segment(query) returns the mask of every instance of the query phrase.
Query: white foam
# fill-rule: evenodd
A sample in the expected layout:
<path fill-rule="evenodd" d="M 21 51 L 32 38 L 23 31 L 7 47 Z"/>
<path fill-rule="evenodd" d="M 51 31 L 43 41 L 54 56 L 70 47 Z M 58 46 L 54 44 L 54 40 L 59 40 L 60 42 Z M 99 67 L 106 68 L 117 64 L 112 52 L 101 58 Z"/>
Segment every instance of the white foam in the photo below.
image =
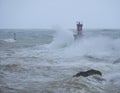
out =
<path fill-rule="evenodd" d="M 4 39 L 5 42 L 9 42 L 12 43 L 16 41 L 16 40 L 9 38 L 11 39 Z"/>
<path fill-rule="evenodd" d="M 120 47 L 119 49 L 120 43 L 119 45 L 120 40 L 114 40 L 110 38 L 101 36 L 97 37 L 83 38 L 80 40 L 75 42 L 71 45 L 65 48 L 64 50 L 64 54 L 70 57 L 75 56 L 80 56 L 89 55 L 99 58 L 103 58 L 113 56 L 113 57 L 119 54 L 120 54 Z"/>
<path fill-rule="evenodd" d="M 73 33 L 72 32 L 68 30 L 64 30 L 60 28 L 59 27 L 56 31 L 55 35 L 54 33 L 54 38 L 52 42 L 52 43 L 49 44 L 48 47 L 54 49 L 59 48 L 63 48 L 72 44 L 74 40 Z"/>

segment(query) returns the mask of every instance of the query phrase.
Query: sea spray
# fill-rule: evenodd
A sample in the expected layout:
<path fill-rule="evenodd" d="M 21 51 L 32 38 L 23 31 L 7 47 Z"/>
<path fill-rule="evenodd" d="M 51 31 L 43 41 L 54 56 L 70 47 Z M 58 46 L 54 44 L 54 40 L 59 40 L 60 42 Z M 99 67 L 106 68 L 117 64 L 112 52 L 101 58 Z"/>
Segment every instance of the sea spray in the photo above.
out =
<path fill-rule="evenodd" d="M 103 59 L 102 58 L 110 57 L 111 55 L 114 56 L 114 55 L 117 56 L 115 55 L 120 54 L 120 49 L 118 48 L 119 46 L 118 42 L 120 42 L 120 40 L 116 39 L 112 39 L 108 37 L 103 36 L 93 37 L 87 37 L 86 36 L 82 37 L 79 41 L 76 41 L 69 46 L 64 48 L 64 56 L 67 55 L 67 57 L 80 56 L 85 56 L 87 55 L 99 58 Z"/>
<path fill-rule="evenodd" d="M 73 33 L 72 32 L 68 30 L 64 30 L 64 29 L 58 27 L 55 31 L 54 35 L 53 38 L 54 36 L 52 43 L 51 43 L 47 46 L 50 48 L 56 49 L 59 48 L 63 48 L 68 46 L 72 44 L 74 40 Z"/>

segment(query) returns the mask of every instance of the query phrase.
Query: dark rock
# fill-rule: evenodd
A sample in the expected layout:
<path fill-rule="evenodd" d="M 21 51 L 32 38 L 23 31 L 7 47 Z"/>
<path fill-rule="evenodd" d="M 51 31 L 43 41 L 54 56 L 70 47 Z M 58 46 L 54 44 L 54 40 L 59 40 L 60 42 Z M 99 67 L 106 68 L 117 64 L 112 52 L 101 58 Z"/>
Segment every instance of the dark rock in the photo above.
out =
<path fill-rule="evenodd" d="M 98 75 L 102 76 L 102 73 L 100 71 L 92 69 L 89 70 L 84 72 L 80 72 L 73 76 L 73 77 L 77 77 L 81 76 L 86 77 L 93 75 Z"/>

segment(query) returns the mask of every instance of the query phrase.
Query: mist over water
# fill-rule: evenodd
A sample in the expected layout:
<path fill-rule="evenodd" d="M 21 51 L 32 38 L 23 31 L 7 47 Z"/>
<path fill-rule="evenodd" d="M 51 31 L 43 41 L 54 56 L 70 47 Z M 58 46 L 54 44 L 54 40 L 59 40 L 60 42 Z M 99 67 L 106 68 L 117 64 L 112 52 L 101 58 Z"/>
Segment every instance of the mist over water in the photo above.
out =
<path fill-rule="evenodd" d="M 58 27 L 58 30 L 56 27 L 56 30 L 54 34 L 52 43 L 51 43 L 47 46 L 50 48 L 55 48 L 53 49 L 58 48 L 63 48 L 71 45 L 74 41 L 73 32 L 66 30 L 64 30 Z"/>
<path fill-rule="evenodd" d="M 119 81 L 120 75 L 120 38 L 120 30 L 107 30 L 109 31 L 102 30 L 98 30 L 94 31 L 90 30 L 83 30 L 83 36 L 78 40 L 74 40 L 73 35 L 77 32 L 74 30 L 66 30 L 59 28 L 54 28 L 56 29 L 43 31 L 44 30 L 33 31 L 35 30 L 24 31 L 6 31 L 2 32 L 0 40 L 0 92 L 7 93 L 14 93 L 18 92 L 19 93 L 23 92 L 30 93 L 86 93 L 120 93 L 120 79 Z M 95 69 L 101 71 L 102 77 L 97 76 L 83 77 L 73 78 L 72 76 L 76 74 L 77 72 L 82 71 L 86 71 L 90 69 Z M 15 42 L 11 42 L 12 36 L 9 35 L 8 32 L 15 32 L 17 36 L 17 40 Z M 8 35 L 7 37 L 4 36 Z"/>

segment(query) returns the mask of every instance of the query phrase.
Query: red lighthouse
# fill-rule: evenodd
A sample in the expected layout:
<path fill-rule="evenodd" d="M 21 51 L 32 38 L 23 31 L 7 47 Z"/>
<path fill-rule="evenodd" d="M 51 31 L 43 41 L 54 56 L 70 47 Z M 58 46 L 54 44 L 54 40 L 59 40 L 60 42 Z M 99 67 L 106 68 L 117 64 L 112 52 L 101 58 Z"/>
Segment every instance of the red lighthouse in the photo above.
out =
<path fill-rule="evenodd" d="M 81 37 L 82 35 L 82 31 L 83 23 L 82 25 L 79 21 L 76 25 L 77 29 L 77 33 L 78 34 L 74 35 L 75 39 L 77 39 Z"/>
<path fill-rule="evenodd" d="M 77 27 L 77 35 L 82 35 L 82 31 L 83 23 L 82 25 L 79 21 L 76 25 Z"/>

